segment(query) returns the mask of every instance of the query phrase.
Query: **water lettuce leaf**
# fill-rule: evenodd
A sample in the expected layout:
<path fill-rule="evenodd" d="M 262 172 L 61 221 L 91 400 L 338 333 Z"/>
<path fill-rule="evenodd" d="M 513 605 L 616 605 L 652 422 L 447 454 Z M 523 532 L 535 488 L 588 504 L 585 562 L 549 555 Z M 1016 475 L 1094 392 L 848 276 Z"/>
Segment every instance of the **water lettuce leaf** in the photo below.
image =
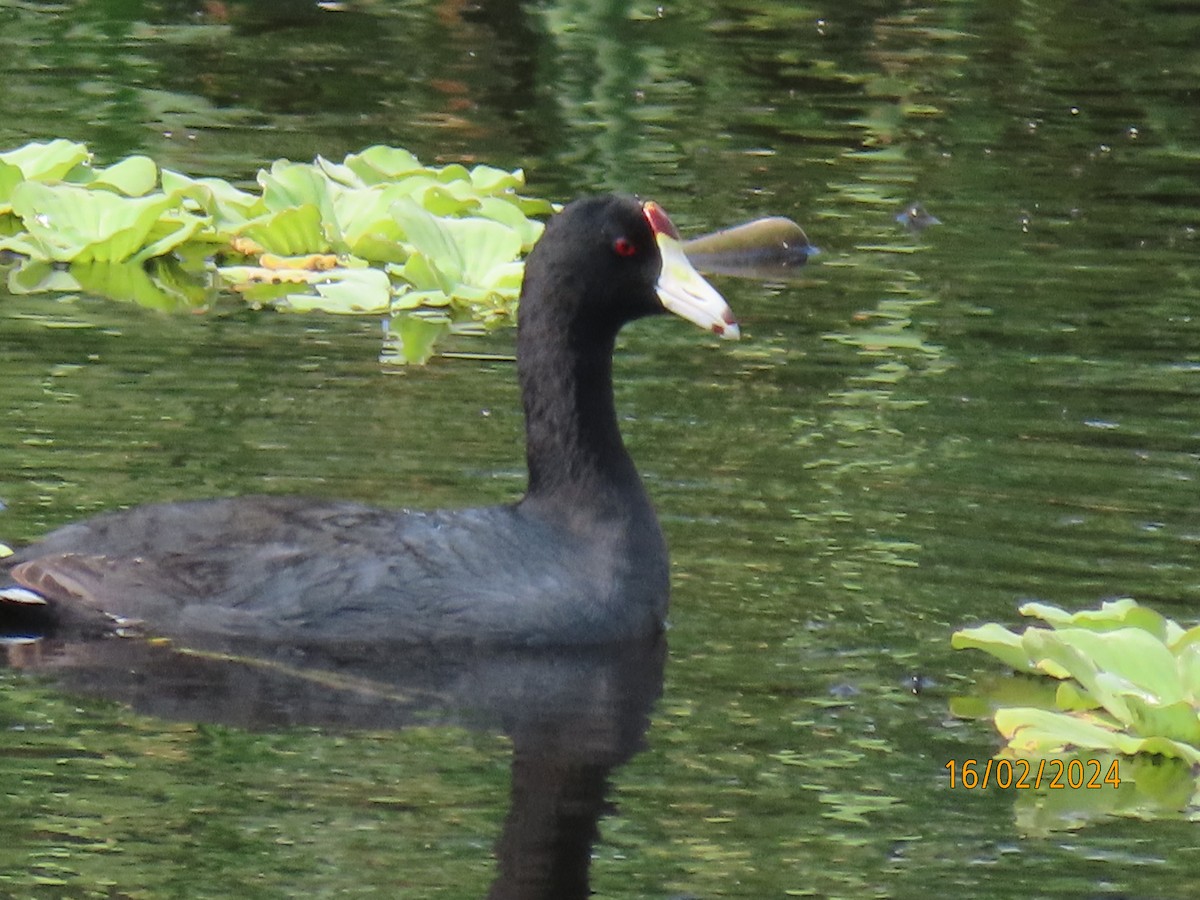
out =
<path fill-rule="evenodd" d="M 1038 618 L 1055 627 L 1068 627 L 1087 628 L 1097 631 L 1109 631 L 1125 627 L 1139 628 L 1152 634 L 1164 641 L 1174 641 L 1183 633 L 1181 628 L 1155 611 L 1140 605 L 1130 597 L 1103 602 L 1099 610 L 1084 610 L 1072 613 L 1049 604 L 1033 602 L 1023 604 L 1018 610 L 1024 615 Z"/>
<path fill-rule="evenodd" d="M 358 177 L 363 185 L 377 184 L 392 181 L 404 175 L 427 171 L 414 154 L 405 149 L 376 145 L 355 154 L 348 155 L 344 161 L 344 167 Z"/>
<path fill-rule="evenodd" d="M 107 188 L 129 197 L 141 197 L 147 195 L 157 187 L 159 178 L 158 168 L 155 162 L 148 157 L 142 156 L 131 156 L 105 168 L 95 169 L 88 165 L 79 166 L 67 177 L 70 182 L 89 186 Z"/>
<path fill-rule="evenodd" d="M 0 161 L 0 214 L 11 213 L 11 195 L 14 188 L 25 179 L 21 169 L 16 165 Z"/>
<path fill-rule="evenodd" d="M 442 218 L 431 214 L 411 200 L 400 200 L 392 206 L 391 213 L 404 235 L 403 241 L 410 246 L 414 255 L 423 256 L 430 266 L 438 271 L 447 285 L 461 284 L 489 288 L 502 282 L 507 272 L 504 267 L 518 257 L 522 248 L 521 236 L 512 228 L 493 219 L 473 218 Z"/>
<path fill-rule="evenodd" d="M 212 227 L 219 235 L 267 212 L 262 196 L 244 191 L 229 183 L 217 178 L 194 178 L 164 168 L 161 172 L 162 190 L 166 193 L 182 200 L 184 208 L 204 214 L 212 218 Z"/>
<path fill-rule="evenodd" d="M 320 310 L 325 312 L 348 314 L 381 313 L 389 311 L 392 299 L 392 284 L 386 273 L 380 270 L 371 268 L 339 269 L 326 274 L 327 277 L 313 282 L 314 293 L 289 295 L 287 305 L 295 311 Z"/>
<path fill-rule="evenodd" d="M 37 257 L 60 262 L 119 261 L 141 258 L 148 238 L 161 217 L 172 205 L 173 201 L 164 195 L 139 198 L 122 197 L 112 193 L 65 185 L 51 186 L 36 182 L 27 181 L 15 187 L 12 197 L 12 210 L 22 221 L 28 233 L 28 245 Z"/>
<path fill-rule="evenodd" d="M 1092 773 L 1098 765 L 1100 773 L 1119 773 L 1120 784 L 1105 783 L 1099 789 L 1021 790 L 1015 792 L 1015 817 L 1017 829 L 1024 835 L 1050 835 L 1064 831 L 1073 831 L 1106 817 L 1117 816 L 1146 820 L 1163 817 L 1179 818 L 1180 812 L 1200 807 L 1200 795 L 1189 764 L 1181 760 L 1142 753 L 1132 757 L 1096 751 L 1061 760 L 1068 765 L 1076 758 Z"/>
<path fill-rule="evenodd" d="M 287 256 L 295 256 L 328 252 L 332 246 L 326 235 L 320 208 L 313 204 L 306 203 L 295 207 L 286 207 L 249 221 L 236 230 L 236 234 L 246 237 L 267 252 Z"/>
<path fill-rule="evenodd" d="M 995 623 L 955 632 L 951 646 L 983 650 L 1018 671 L 1048 676 L 1062 681 L 1051 698 L 1034 701 L 1042 705 L 1010 705 L 994 692 L 985 692 L 985 701 L 990 694 L 996 727 L 1008 742 L 1008 751 L 1017 755 L 1045 757 L 1073 750 L 1102 750 L 1125 755 L 1156 754 L 1200 766 L 1200 626 L 1186 628 L 1128 598 L 1103 603 L 1099 609 L 1071 612 L 1047 604 L 1027 603 L 1019 609 L 1050 627 L 1030 626 L 1019 634 Z M 958 699 L 952 707 L 958 711 L 976 711 L 990 704 Z"/>
<path fill-rule="evenodd" d="M 0 162 L 20 170 L 23 180 L 36 181 L 55 181 L 64 179 L 73 169 L 89 160 L 92 156 L 85 145 L 62 139 L 55 139 L 48 142 L 34 142 L 7 152 L 0 152 Z"/>
<path fill-rule="evenodd" d="M 404 186 L 392 184 L 367 187 L 348 187 L 335 184 L 331 191 L 334 218 L 340 235 L 341 248 L 352 255 L 376 263 L 402 263 L 409 253 L 403 245 L 401 228 L 390 213 L 391 205 L 408 194 Z"/>
<path fill-rule="evenodd" d="M 1188 743 L 1161 736 L 1138 737 L 1096 718 L 1033 708 L 1007 708 L 996 711 L 995 722 L 998 730 L 1009 741 L 1009 748 L 1019 755 L 1039 757 L 1056 756 L 1075 749 L 1107 751 L 1129 756 L 1145 753 L 1180 759 L 1192 765 L 1200 765 L 1200 750 Z"/>
<path fill-rule="evenodd" d="M 1029 654 L 1022 644 L 1021 637 L 1008 629 L 996 623 L 988 623 L 979 627 L 963 629 L 954 633 L 951 639 L 952 647 L 956 649 L 980 649 L 996 657 L 1018 671 L 1035 672 L 1039 670 L 1037 664 L 1030 660 Z"/>
<path fill-rule="evenodd" d="M 483 324 L 513 320 L 525 256 L 544 228 L 533 216 L 553 212 L 550 201 L 522 196 L 524 173 L 487 166 L 427 166 L 403 148 L 372 146 L 336 162 L 318 156 L 311 164 L 279 159 L 259 172 L 250 190 L 216 178 L 199 178 L 160 168 L 147 156 L 131 156 L 104 167 L 94 165 L 86 145 L 58 139 L 0 153 L 0 248 L 27 258 L 8 275 L 14 288 L 26 292 L 89 292 L 163 308 L 212 306 L 219 291 L 231 291 L 252 305 L 291 311 L 369 314 L 440 310 L 431 320 L 419 316 L 403 328 L 404 352 L 388 353 L 397 359 L 421 360 L 446 326 L 467 319 Z M 315 254 L 335 256 L 333 264 L 314 270 L 302 259 Z M 79 267 L 80 278 L 46 269 L 42 263 Z M 208 297 L 196 297 L 204 284 L 212 285 Z M 285 258 L 284 264 L 268 263 L 268 256 Z"/>

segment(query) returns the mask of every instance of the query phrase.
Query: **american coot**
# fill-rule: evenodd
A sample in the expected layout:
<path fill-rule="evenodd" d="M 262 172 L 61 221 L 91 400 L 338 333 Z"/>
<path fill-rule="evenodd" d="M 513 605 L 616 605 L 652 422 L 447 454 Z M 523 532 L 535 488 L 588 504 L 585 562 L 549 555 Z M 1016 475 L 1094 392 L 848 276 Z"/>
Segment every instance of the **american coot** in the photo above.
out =
<path fill-rule="evenodd" d="M 668 556 L 655 513 L 619 433 L 612 392 L 612 355 L 617 331 L 631 320 L 669 310 L 727 339 L 740 334 L 726 302 L 688 263 L 673 225 L 658 205 L 626 196 L 603 196 L 575 201 L 553 218 L 527 260 L 519 310 L 518 365 L 526 421 L 528 488 L 523 500 L 505 506 L 425 512 L 379 509 L 349 502 L 261 496 L 146 505 L 66 526 L 6 560 L 8 587 L 0 587 L 0 612 L 45 615 L 51 622 L 90 629 L 129 628 L 179 638 L 275 640 L 291 643 L 338 641 L 463 641 L 505 644 L 571 644 L 608 642 L 646 635 L 662 627 L 668 600 Z"/>

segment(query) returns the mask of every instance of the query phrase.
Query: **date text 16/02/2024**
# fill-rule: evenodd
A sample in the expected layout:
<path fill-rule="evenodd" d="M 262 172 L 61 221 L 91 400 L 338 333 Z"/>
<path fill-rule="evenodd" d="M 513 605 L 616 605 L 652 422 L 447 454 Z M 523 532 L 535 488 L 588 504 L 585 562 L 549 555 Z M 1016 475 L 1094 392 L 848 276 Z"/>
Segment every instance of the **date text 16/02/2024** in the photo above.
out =
<path fill-rule="evenodd" d="M 961 763 L 955 760 L 948 761 L 943 768 L 949 770 L 950 789 L 985 789 L 993 785 L 1002 789 L 1014 788 L 1019 789 L 1089 789 L 1116 788 L 1120 786 L 1119 759 L 1106 760 L 1072 758 L 1067 760 L 1054 758 L 1036 760 L 993 758 L 982 762 L 975 759 L 968 759 Z"/>

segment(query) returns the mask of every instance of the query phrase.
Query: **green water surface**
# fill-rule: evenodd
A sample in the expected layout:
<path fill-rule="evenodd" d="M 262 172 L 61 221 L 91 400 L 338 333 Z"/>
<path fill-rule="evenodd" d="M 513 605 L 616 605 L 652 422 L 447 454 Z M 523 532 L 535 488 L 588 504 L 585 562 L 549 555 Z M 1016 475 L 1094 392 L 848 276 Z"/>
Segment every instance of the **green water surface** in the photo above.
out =
<path fill-rule="evenodd" d="M 428 161 L 472 160 L 526 169 L 531 193 L 560 200 L 602 189 L 634 190 L 661 202 L 687 234 L 773 213 L 795 217 L 824 252 L 796 281 L 715 279 L 744 326 L 740 344 L 720 343 L 676 320 L 637 322 L 621 339 L 617 393 L 626 439 L 656 501 L 671 545 L 674 588 L 666 680 L 639 754 L 615 773 L 591 868 L 597 897 L 1191 898 L 1200 861 L 1194 807 L 1154 816 L 1054 815 L 1047 792 L 951 789 L 946 762 L 989 758 L 1001 744 L 990 723 L 952 717 L 950 699 L 1001 673 L 998 663 L 948 648 L 952 630 L 984 621 L 1016 622 L 1018 602 L 1033 597 L 1076 609 L 1124 594 L 1189 623 L 1200 607 L 1200 7 L 1188 3 L 841 2 L 349 2 L 332 11 L 297 3 L 0 2 L 0 148 L 58 136 L 87 141 L 105 163 L 136 151 L 187 173 L 245 180 L 278 156 L 335 158 L 378 141 L 406 146 Z M 522 488 L 521 418 L 511 362 L 447 357 L 400 373 L 381 366 L 379 321 L 248 312 L 234 299 L 205 315 L 174 317 L 89 297 L 16 296 L 0 292 L 0 538 L 15 545 L 88 513 L 140 502 L 251 492 L 296 493 L 433 507 L 513 500 Z M 493 848 L 507 809 L 511 743 L 496 731 L 434 726 L 344 732 L 310 727 L 256 729 L 164 719 L 65 691 L 46 678 L 0 669 L 0 897 L 484 897 L 495 874 Z M 943 223 L 911 234 L 893 217 L 918 199 Z M 511 332 L 451 345 L 449 350 L 511 354 Z"/>

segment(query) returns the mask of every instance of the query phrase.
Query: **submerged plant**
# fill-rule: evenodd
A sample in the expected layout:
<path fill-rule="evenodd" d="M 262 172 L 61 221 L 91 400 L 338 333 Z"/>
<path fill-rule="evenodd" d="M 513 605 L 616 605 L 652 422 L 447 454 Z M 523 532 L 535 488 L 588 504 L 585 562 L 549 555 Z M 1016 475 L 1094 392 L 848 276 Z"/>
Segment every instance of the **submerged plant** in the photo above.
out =
<path fill-rule="evenodd" d="M 427 167 L 406 150 L 375 145 L 335 163 L 320 157 L 308 164 L 279 160 L 257 174 L 255 190 L 244 190 L 221 179 L 192 177 L 160 168 L 146 156 L 132 156 L 106 168 L 96 167 L 86 145 L 59 139 L 0 153 L 0 249 L 18 257 L 7 278 L 11 293 L 85 291 L 158 308 L 205 307 L 222 291 L 238 294 L 249 304 L 286 310 L 395 316 L 391 337 L 392 359 L 423 362 L 434 338 L 459 323 L 488 324 L 511 321 L 519 291 L 524 256 L 540 236 L 542 225 L 535 217 L 554 211 L 551 202 L 523 196 L 524 173 L 485 166 Z"/>

